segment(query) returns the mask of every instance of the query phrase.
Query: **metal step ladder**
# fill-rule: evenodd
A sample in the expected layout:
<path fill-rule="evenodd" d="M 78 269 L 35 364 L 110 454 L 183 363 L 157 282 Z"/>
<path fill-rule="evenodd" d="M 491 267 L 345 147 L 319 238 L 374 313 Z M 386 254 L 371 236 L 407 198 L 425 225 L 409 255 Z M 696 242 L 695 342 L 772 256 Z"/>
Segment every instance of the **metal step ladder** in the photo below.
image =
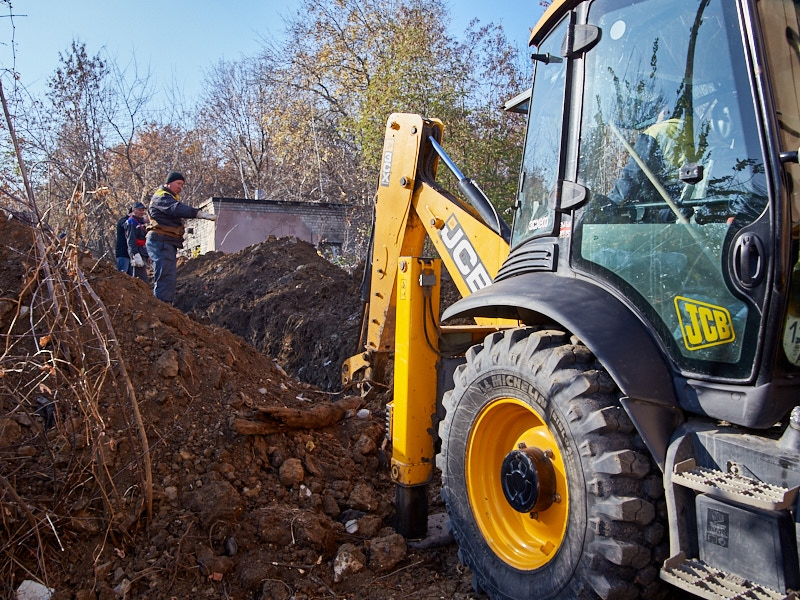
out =
<path fill-rule="evenodd" d="M 661 578 L 674 586 L 687 591 L 695 595 L 708 600 L 797 600 L 795 592 L 784 594 L 749 581 L 730 573 L 726 573 L 708 565 L 697 559 L 686 559 L 682 552 L 667 560 L 661 570 Z"/>
<path fill-rule="evenodd" d="M 794 506 L 799 487 L 784 488 L 732 473 L 697 466 L 695 459 L 689 459 L 676 465 L 671 477 L 673 483 L 708 495 L 718 499 L 767 511 L 781 511 Z M 773 590 L 711 566 L 696 558 L 688 558 L 681 552 L 666 561 L 661 570 L 661 578 L 671 584 L 707 600 L 797 600 L 797 595 L 794 591 L 787 594 Z"/>
<path fill-rule="evenodd" d="M 676 464 L 672 477 L 672 482 L 681 486 L 693 489 L 719 499 L 769 511 L 785 510 L 793 506 L 798 492 L 798 487 L 790 488 L 785 488 L 769 484 L 750 478 L 735 474 L 697 466 L 693 458 Z"/>

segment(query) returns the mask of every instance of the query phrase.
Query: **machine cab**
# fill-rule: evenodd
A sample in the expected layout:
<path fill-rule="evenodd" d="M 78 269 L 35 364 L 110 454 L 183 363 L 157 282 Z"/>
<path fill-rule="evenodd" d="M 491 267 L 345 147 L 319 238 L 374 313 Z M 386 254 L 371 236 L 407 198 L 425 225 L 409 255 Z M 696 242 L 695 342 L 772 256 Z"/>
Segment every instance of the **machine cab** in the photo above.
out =
<path fill-rule="evenodd" d="M 536 68 L 529 109 L 529 120 L 510 255 L 556 240 L 560 251 L 556 271 L 596 283 L 627 304 L 657 340 L 678 379 L 760 387 L 770 381 L 785 381 L 800 372 L 800 328 L 797 311 L 800 274 L 795 274 L 800 201 L 796 184 L 800 121 L 797 75 L 800 70 L 798 6 L 793 0 L 730 1 L 726 0 L 597 0 L 552 4 L 532 36 Z"/>

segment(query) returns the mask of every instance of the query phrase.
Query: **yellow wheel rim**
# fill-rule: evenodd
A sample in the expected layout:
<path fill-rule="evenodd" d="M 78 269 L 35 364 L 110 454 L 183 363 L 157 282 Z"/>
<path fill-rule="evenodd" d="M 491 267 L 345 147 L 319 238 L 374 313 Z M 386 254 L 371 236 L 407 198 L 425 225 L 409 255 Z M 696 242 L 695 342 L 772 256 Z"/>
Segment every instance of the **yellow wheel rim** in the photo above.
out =
<path fill-rule="evenodd" d="M 466 447 L 466 485 L 472 511 L 485 540 L 497 557 L 511 566 L 521 570 L 538 569 L 554 558 L 564 538 L 568 520 L 568 494 L 566 474 L 561 450 L 549 428 L 540 415 L 526 403 L 512 398 L 500 398 L 483 407 L 473 424 Z M 520 513 L 509 504 L 503 492 L 501 480 L 501 468 L 504 458 L 521 445 L 552 451 L 551 461 L 555 471 L 557 499 L 548 509 L 537 513 Z"/>

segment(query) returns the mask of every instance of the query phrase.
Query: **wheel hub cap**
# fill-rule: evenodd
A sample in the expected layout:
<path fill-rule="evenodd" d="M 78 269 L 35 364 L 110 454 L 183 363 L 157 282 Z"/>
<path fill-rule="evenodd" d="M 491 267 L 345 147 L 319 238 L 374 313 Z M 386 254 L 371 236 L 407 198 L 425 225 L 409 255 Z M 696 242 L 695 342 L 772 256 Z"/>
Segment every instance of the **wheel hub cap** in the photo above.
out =
<path fill-rule="evenodd" d="M 561 445 L 541 415 L 527 403 L 515 398 L 501 397 L 487 403 L 475 417 L 466 442 L 465 484 L 472 513 L 484 539 L 495 555 L 512 567 L 521 570 L 533 570 L 541 568 L 555 558 L 564 541 L 569 520 L 569 484 Z"/>
<path fill-rule="evenodd" d="M 554 467 L 547 453 L 538 448 L 526 448 L 511 451 L 503 461 L 501 469 L 501 485 L 506 499 L 513 509 L 521 513 L 542 512 L 548 509 L 554 501 L 556 493 L 556 479 Z"/>

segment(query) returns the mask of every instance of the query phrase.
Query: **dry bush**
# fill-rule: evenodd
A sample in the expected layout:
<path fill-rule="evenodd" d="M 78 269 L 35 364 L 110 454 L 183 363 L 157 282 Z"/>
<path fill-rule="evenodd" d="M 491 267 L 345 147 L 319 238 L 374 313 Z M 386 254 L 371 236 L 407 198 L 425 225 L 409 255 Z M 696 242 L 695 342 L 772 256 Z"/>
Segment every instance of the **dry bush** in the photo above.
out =
<path fill-rule="evenodd" d="M 129 534 L 141 519 L 152 514 L 152 481 L 149 448 L 134 392 L 107 310 L 87 280 L 83 267 L 95 263 L 79 251 L 90 195 L 79 181 L 65 207 L 70 225 L 58 235 L 46 226 L 27 178 L 1 86 L 0 95 L 21 173 L 23 192 L 12 197 L 19 209 L 2 210 L 4 236 L 3 259 L 6 266 L 0 281 L 0 324 L 2 336 L 0 367 L 0 580 L 9 587 L 14 583 L 12 573 L 22 567 L 32 579 L 48 582 L 47 565 L 57 564 L 71 540 L 104 531 L 108 540 Z M 8 219 L 28 221 L 25 226 L 12 227 Z M 125 431 L 122 440 L 111 432 Z"/>

